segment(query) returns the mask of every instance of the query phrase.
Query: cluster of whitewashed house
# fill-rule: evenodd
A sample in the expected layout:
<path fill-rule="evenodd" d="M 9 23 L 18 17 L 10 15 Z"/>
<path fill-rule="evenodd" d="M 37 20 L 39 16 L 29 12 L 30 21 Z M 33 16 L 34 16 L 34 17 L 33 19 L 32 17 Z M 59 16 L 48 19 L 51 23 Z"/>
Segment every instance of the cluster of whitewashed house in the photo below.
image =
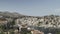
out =
<path fill-rule="evenodd" d="M 55 27 L 56 29 L 56 27 L 60 28 L 60 17 L 53 17 L 55 16 L 51 17 L 49 16 L 47 17 L 39 17 L 41 18 L 33 17 L 28 17 L 20 18 L 16 20 L 16 24 L 21 24 L 19 25 L 24 24 L 26 24 L 30 26 L 35 26 L 44 27 L 48 28 L 49 27 Z"/>
<path fill-rule="evenodd" d="M 27 16 L 20 18 L 16 19 L 15 23 L 17 24 L 15 25 L 21 26 L 21 24 L 25 24 L 31 26 L 36 26 L 48 28 L 48 27 L 52 27 L 57 28 L 55 27 L 60 28 L 60 17 L 58 16 L 59 17 L 53 16 L 49 16 L 37 17 L 25 17 Z M 7 21 L 12 21 L 12 19 L 10 18 L 4 18 L 8 20 L 0 21 L 0 22 L 5 23 L 6 22 L 7 24 Z M 0 17 L 0 19 L 1 19 L 1 18 Z"/>
<path fill-rule="evenodd" d="M 19 26 L 19 30 L 20 29 L 22 28 L 22 24 L 26 25 L 25 24 L 28 26 L 36 26 L 48 28 L 49 27 L 60 28 L 60 17 L 50 16 L 46 16 L 44 17 L 39 17 L 41 18 L 35 17 L 25 17 L 16 19 L 15 23 L 17 23 L 15 25 Z M 12 21 L 12 19 L 10 18 L 5 18 L 8 20 L 4 20 L 4 24 L 6 22 L 7 24 L 7 21 Z M 0 20 L 0 22 L 1 22 L 1 21 Z M 28 27 L 28 29 L 29 29 L 29 28 Z"/>

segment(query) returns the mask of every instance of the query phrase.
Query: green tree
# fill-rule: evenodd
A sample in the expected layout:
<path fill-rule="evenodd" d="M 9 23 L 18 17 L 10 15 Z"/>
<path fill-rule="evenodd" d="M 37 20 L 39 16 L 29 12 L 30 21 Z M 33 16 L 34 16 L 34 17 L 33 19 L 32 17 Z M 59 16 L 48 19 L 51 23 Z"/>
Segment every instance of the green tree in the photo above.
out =
<path fill-rule="evenodd" d="M 56 32 L 56 34 L 60 34 L 60 32 Z"/>

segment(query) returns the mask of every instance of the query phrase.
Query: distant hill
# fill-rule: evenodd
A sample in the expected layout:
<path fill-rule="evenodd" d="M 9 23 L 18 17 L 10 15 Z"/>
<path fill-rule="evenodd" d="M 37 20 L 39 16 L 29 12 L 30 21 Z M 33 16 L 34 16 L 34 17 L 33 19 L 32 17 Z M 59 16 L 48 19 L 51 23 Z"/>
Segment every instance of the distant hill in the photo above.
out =
<path fill-rule="evenodd" d="M 9 17 L 15 17 L 24 16 L 24 15 L 14 12 L 10 13 L 12 12 L 0 12 L 0 16 Z"/>

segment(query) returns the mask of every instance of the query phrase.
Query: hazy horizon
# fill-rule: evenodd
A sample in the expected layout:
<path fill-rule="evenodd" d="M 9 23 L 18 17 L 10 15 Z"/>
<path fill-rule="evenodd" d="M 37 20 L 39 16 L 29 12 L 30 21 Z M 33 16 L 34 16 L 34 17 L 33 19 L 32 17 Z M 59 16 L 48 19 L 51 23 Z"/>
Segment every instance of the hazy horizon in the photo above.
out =
<path fill-rule="evenodd" d="M 55 15 L 60 15 L 60 0 L 0 0 L 0 11 L 6 11 L 13 12 L 17 12 L 24 15 L 37 16 L 52 15 L 52 14 Z"/>

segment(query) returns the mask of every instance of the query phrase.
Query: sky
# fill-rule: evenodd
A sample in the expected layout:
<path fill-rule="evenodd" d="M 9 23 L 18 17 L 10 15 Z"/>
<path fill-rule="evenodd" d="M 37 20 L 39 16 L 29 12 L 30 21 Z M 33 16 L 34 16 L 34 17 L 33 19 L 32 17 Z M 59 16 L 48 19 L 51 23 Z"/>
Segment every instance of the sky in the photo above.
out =
<path fill-rule="evenodd" d="M 0 11 L 4 11 L 2 12 L 6 11 L 13 12 L 17 12 L 24 15 L 37 16 L 52 15 L 52 14 L 55 15 L 60 15 L 60 0 L 0 0 Z"/>

